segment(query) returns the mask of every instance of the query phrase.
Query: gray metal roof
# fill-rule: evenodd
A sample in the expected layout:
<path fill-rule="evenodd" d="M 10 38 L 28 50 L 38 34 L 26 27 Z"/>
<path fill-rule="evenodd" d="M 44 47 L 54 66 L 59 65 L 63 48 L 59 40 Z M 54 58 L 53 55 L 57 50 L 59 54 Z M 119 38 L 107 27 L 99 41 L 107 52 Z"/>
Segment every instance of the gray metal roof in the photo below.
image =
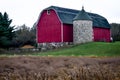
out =
<path fill-rule="evenodd" d="M 69 24 L 73 24 L 73 21 L 76 16 L 80 13 L 82 12 L 78 10 L 69 9 L 60 7 L 53 6 L 51 6 L 43 10 L 47 10 L 54 9 L 59 17 L 61 19 L 62 23 Z M 99 27 L 106 28 L 110 28 L 111 27 L 106 18 L 103 17 L 97 14 L 87 12 L 88 16 L 92 19 L 93 23 L 93 27 Z M 81 18 L 83 18 L 82 16 Z"/>

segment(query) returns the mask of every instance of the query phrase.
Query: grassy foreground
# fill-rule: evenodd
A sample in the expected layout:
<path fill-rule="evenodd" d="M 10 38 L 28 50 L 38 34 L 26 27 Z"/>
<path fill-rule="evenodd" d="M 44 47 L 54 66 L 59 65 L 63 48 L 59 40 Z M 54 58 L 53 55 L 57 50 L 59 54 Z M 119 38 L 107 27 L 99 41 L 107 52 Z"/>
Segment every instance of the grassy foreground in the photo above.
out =
<path fill-rule="evenodd" d="M 74 45 L 70 47 L 59 49 L 54 50 L 45 52 L 42 52 L 34 54 L 34 55 L 39 56 L 83 56 L 98 57 L 102 57 L 100 56 L 108 57 L 106 56 L 110 57 L 113 57 L 120 56 L 120 42 L 107 43 L 105 42 L 93 42 L 89 43 L 77 45 Z"/>
<path fill-rule="evenodd" d="M 114 42 L 110 43 L 102 42 L 93 42 L 89 43 L 76 45 L 73 45 L 62 48 L 59 48 L 54 50 L 50 50 L 43 52 L 38 52 L 22 53 L 14 53 L 10 52 L 10 54 L 4 54 L 3 52 L 3 55 L 0 55 L 1 56 L 11 56 L 16 55 L 14 56 L 18 55 L 37 56 L 82 56 L 97 57 L 115 57 L 120 56 L 120 42 Z"/>

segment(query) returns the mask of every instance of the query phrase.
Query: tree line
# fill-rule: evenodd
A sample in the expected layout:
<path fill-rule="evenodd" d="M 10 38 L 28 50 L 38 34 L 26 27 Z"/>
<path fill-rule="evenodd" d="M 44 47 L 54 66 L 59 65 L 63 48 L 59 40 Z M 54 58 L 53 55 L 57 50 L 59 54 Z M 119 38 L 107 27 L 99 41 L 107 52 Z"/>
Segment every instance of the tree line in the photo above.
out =
<path fill-rule="evenodd" d="M 13 38 L 11 43 L 13 44 L 10 46 L 15 47 L 21 47 L 25 45 L 29 45 L 36 46 L 36 27 L 34 24 L 32 28 L 28 27 L 24 24 L 20 26 L 17 26 L 17 28 L 15 32 L 15 36 Z"/>
<path fill-rule="evenodd" d="M 3 15 L 0 11 L 0 48 L 5 48 L 16 47 L 14 48 L 20 47 L 27 44 L 35 46 L 36 44 L 36 39 L 35 41 L 36 37 L 36 30 L 35 23 L 32 28 L 28 27 L 24 24 L 20 26 L 17 26 L 15 29 L 15 26 L 11 26 L 12 20 L 13 19 L 9 19 L 9 17 L 7 13 L 5 12 Z"/>
<path fill-rule="evenodd" d="M 120 41 L 120 24 L 116 23 L 109 24 L 111 25 L 111 36 L 113 39 L 113 41 Z"/>

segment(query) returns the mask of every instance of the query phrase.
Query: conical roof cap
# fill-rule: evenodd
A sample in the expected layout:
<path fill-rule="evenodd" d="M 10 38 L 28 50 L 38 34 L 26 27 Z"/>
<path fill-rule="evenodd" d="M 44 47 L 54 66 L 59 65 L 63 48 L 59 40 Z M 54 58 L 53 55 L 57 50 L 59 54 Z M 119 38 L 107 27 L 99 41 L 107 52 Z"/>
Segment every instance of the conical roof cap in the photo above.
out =
<path fill-rule="evenodd" d="M 83 6 L 82 9 L 78 14 L 79 15 L 75 16 L 74 20 L 92 20 L 92 18 L 88 15 L 87 11 L 86 13 Z"/>

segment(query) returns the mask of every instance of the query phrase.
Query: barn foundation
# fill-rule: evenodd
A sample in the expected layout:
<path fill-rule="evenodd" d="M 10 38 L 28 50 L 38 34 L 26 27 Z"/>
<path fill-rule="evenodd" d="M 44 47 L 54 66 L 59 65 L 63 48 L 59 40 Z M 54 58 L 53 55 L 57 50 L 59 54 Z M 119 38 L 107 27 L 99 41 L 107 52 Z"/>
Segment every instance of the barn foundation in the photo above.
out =
<path fill-rule="evenodd" d="M 54 42 L 50 43 L 38 43 L 38 49 L 42 51 L 50 50 L 58 48 L 65 46 L 72 45 L 74 43 L 72 42 Z"/>

